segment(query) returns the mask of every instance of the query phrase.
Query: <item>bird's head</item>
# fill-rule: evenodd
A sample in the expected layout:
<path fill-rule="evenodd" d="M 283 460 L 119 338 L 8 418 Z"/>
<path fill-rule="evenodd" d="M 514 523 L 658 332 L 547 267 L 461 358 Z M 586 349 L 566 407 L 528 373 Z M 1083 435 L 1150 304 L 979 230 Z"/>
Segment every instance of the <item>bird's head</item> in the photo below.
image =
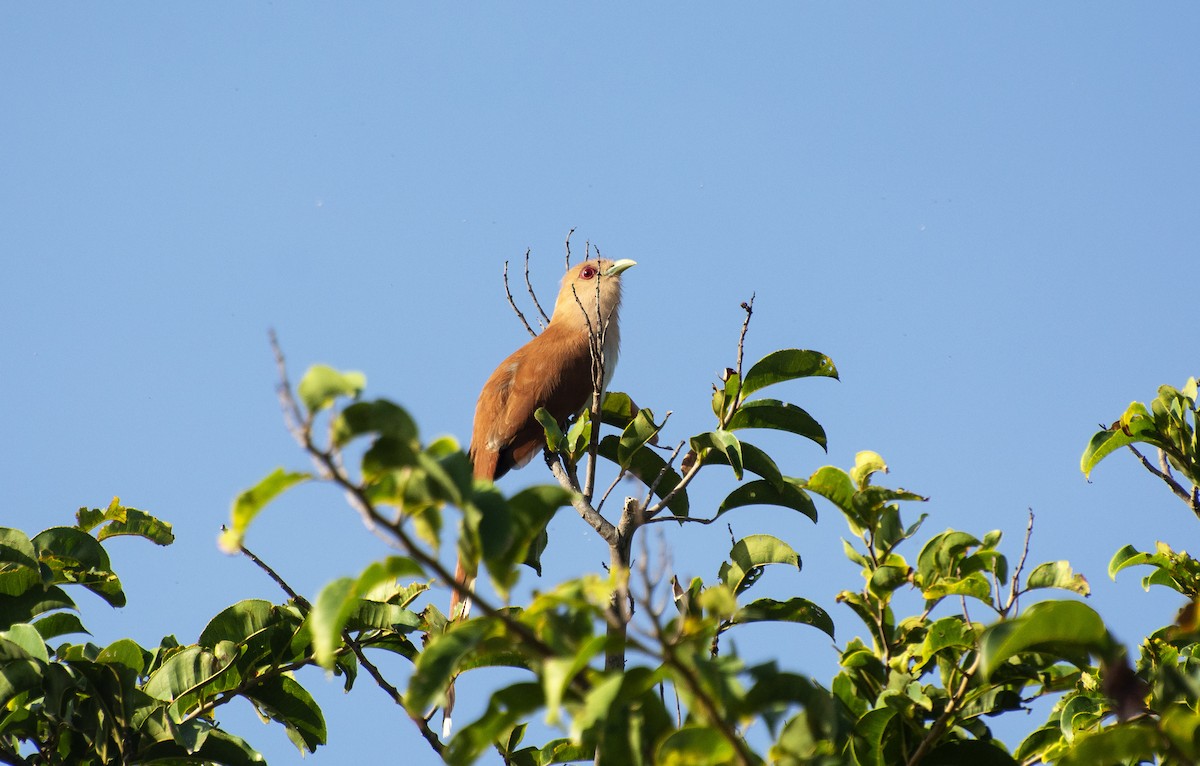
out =
<path fill-rule="evenodd" d="M 598 317 L 603 325 L 615 319 L 621 296 L 621 273 L 635 265 L 635 261 L 626 259 L 614 261 L 602 258 L 581 262 L 567 271 L 557 298 L 551 321 L 577 324 L 581 327 L 588 327 L 589 320 L 594 327 Z"/>

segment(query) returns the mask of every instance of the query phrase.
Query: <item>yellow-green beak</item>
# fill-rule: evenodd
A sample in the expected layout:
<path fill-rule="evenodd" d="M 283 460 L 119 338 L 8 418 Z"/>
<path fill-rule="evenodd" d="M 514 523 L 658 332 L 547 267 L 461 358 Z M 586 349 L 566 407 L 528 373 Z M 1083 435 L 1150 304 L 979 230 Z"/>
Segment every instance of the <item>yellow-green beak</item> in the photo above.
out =
<path fill-rule="evenodd" d="M 628 259 L 623 259 L 615 262 L 613 264 L 604 274 L 604 276 L 609 277 L 615 276 L 620 274 L 631 267 L 636 265 L 636 261 Z"/>

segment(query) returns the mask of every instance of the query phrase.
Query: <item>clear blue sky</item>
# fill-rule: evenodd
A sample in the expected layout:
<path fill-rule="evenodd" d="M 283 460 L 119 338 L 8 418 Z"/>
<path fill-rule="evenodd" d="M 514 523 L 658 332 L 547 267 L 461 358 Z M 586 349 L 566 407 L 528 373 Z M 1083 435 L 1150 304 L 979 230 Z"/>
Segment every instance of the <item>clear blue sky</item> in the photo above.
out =
<path fill-rule="evenodd" d="M 932 496 L 925 531 L 1003 529 L 1015 558 L 1029 507 L 1037 514 L 1032 560 L 1069 558 L 1096 589 L 1091 602 L 1129 643 L 1172 618 L 1177 599 L 1141 592 L 1136 572 L 1111 583 L 1104 566 L 1120 545 L 1192 547 L 1196 520 L 1125 456 L 1105 462 L 1087 485 L 1077 459 L 1098 422 L 1114 420 L 1128 403 L 1199 373 L 1194 285 L 1200 210 L 1200 12 L 1194 4 L 757 4 L 732 7 L 553 4 L 509 6 L 123 3 L 114 5 L 5 4 L 0 11 L 0 339 L 5 524 L 35 532 L 116 496 L 173 522 L 179 541 L 168 550 L 121 539 L 110 545 L 132 603 L 117 613 L 93 598 L 80 601 L 98 644 L 129 636 L 150 645 L 168 631 L 193 642 L 207 617 L 243 597 L 283 598 L 248 561 L 219 554 L 214 541 L 234 495 L 276 466 L 306 467 L 279 418 L 266 330 L 276 327 L 296 373 L 315 361 L 367 372 L 369 392 L 410 407 L 426 435 L 468 435 L 477 390 L 498 360 L 526 338 L 502 297 L 501 266 L 532 248 L 534 277 L 545 298 L 555 290 L 567 231 L 639 266 L 627 274 L 618 388 L 659 412 L 671 409 L 670 440 L 709 428 L 709 382 L 732 361 L 743 301 L 758 293 L 747 355 L 798 345 L 831 354 L 843 380 L 794 383 L 778 393 L 810 410 L 829 431 L 829 455 L 798 439 L 774 441 L 784 472 L 803 477 L 826 462 L 848 467 L 860 448 L 881 452 L 899 485 Z M 386 552 L 331 489 L 305 488 L 272 506 L 247 541 L 306 595 Z M 738 535 L 768 530 L 793 543 L 806 561 L 801 574 L 771 573 L 763 587 L 801 593 L 832 609 L 842 642 L 858 631 L 833 594 L 859 584 L 857 569 L 840 557 L 843 522 L 825 505 L 818 526 L 790 512 L 750 508 L 730 518 Z M 429 761 L 405 720 L 365 678 L 352 696 L 314 672 L 301 678 L 324 706 L 332 739 L 314 763 L 381 762 L 402 752 Z M 792 641 L 781 660 L 827 683 L 836 657 L 818 632 L 796 627 L 772 638 L 749 628 L 739 646 L 753 657 Z M 555 519 L 546 579 L 599 570 L 604 546 L 576 517 Z M 667 533 L 678 573 L 714 579 L 729 533 L 716 526 Z M 261 727 L 245 709 L 222 712 L 222 720 L 280 764 L 299 760 L 279 727 Z M 712 479 L 696 487 L 693 506 L 716 502 L 730 485 Z M 537 464 L 504 480 L 508 490 L 548 478 Z M 1008 743 L 1039 720 L 1018 716 Z"/>

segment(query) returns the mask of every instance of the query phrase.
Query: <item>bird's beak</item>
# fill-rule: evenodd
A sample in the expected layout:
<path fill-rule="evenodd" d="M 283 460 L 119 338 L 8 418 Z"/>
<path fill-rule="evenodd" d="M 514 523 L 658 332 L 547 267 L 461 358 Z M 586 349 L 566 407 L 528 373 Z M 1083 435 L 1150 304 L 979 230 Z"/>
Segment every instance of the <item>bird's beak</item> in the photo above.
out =
<path fill-rule="evenodd" d="M 613 264 L 604 274 L 605 277 L 609 277 L 616 276 L 620 274 L 631 267 L 636 265 L 636 261 L 628 259 L 623 259 L 615 262 Z"/>

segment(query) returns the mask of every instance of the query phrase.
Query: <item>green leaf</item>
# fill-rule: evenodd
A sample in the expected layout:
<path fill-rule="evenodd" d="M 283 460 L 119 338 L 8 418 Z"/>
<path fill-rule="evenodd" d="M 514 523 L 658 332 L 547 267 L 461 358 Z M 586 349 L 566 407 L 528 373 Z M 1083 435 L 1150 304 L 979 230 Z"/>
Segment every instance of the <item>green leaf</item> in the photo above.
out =
<path fill-rule="evenodd" d="M 607 639 L 606 635 L 597 635 L 584 642 L 574 656 L 548 658 L 542 662 L 541 676 L 546 712 L 546 724 L 554 727 L 559 723 L 560 709 L 566 690 L 573 680 L 587 667 L 589 662 L 603 650 Z"/>
<path fill-rule="evenodd" d="M 940 578 L 954 578 L 959 574 L 968 549 L 980 546 L 980 541 L 968 533 L 949 529 L 929 540 L 919 554 L 917 567 L 923 586 L 931 586 Z"/>
<path fill-rule="evenodd" d="M 551 452 L 558 452 L 562 451 L 564 443 L 564 436 L 560 427 L 554 417 L 543 407 L 539 407 L 534 414 L 536 419 L 542 426 L 545 433 L 546 441 L 547 445 Z"/>
<path fill-rule="evenodd" d="M 109 645 L 97 655 L 95 662 L 119 666 L 127 669 L 133 677 L 140 677 L 146 670 L 150 655 L 139 645 L 131 639 L 120 639 Z"/>
<path fill-rule="evenodd" d="M 10 701 L 24 693 L 33 691 L 42 686 L 42 670 L 44 664 L 32 659 L 11 659 L 0 665 L 0 710 L 7 710 Z"/>
<path fill-rule="evenodd" d="M 291 677 L 282 675 L 268 678 L 251 686 L 244 695 L 272 719 L 283 724 L 301 752 L 315 752 L 316 747 L 326 743 L 327 733 L 322 711 L 309 693 Z"/>
<path fill-rule="evenodd" d="M 103 525 L 96 536 L 101 541 L 120 535 L 130 535 L 142 537 L 156 544 L 164 546 L 173 543 L 174 537 L 171 525 L 143 511 L 122 506 L 118 498 L 114 497 L 109 506 L 105 510 L 80 508 L 76 516 L 77 521 L 76 528 L 88 533 L 98 526 Z"/>
<path fill-rule="evenodd" d="M 102 545 L 90 535 L 72 527 L 54 527 L 44 531 L 32 539 L 32 544 L 37 551 L 40 564 L 49 569 L 51 582 L 79 584 L 98 595 L 114 607 L 125 606 L 126 600 L 119 579 L 111 569 L 108 556 Z"/>
<path fill-rule="evenodd" d="M 538 683 L 522 682 L 503 688 L 492 694 L 485 712 L 479 719 L 465 727 L 452 739 L 443 755 L 444 761 L 452 766 L 465 766 L 477 762 L 483 752 L 495 746 L 498 740 L 507 739 L 515 726 L 532 715 L 542 704 L 542 694 Z M 515 761 L 519 764 L 528 762 Z"/>
<path fill-rule="evenodd" d="M 819 423 L 800 407 L 772 399 L 763 399 L 743 403 L 728 421 L 727 429 L 731 431 L 746 428 L 766 428 L 787 431 L 809 439 L 826 449 L 826 435 Z"/>
<path fill-rule="evenodd" d="M 731 467 L 737 480 L 741 482 L 743 475 L 743 464 L 742 445 L 734 434 L 728 431 L 718 430 L 697 435 L 690 439 L 690 446 L 697 454 L 700 460 L 706 463 L 722 463 Z M 763 453 L 770 467 L 774 467 L 777 474 L 778 470 L 773 461 Z"/>
<path fill-rule="evenodd" d="M 0 630 L 17 623 L 31 622 L 35 616 L 59 609 L 75 609 L 76 605 L 62 589 L 56 586 L 45 588 L 35 586 L 16 596 L 0 595 Z"/>
<path fill-rule="evenodd" d="M 394 439 L 411 446 L 414 452 L 418 436 L 418 430 L 412 418 L 405 409 L 387 400 L 375 400 L 364 402 L 356 402 L 344 408 L 336 417 L 331 427 L 332 440 L 335 446 L 343 446 L 355 438 L 365 434 L 376 434 Z"/>
<path fill-rule="evenodd" d="M 47 640 L 65 635 L 76 633 L 91 634 L 84 627 L 77 615 L 69 613 L 58 613 L 47 616 L 32 623 L 44 640 Z"/>
<path fill-rule="evenodd" d="M 337 651 L 342 645 L 341 633 L 350 617 L 355 613 L 363 596 L 379 585 L 402 577 L 425 576 L 422 568 L 408 557 L 392 556 L 381 561 L 370 564 L 357 579 L 341 578 L 330 583 L 321 590 L 308 617 L 308 622 L 311 627 L 315 661 L 328 670 L 332 670 Z"/>
<path fill-rule="evenodd" d="M 763 534 L 754 534 L 746 537 L 736 542 L 730 552 L 730 561 L 722 564 L 718 574 L 718 579 L 736 594 L 740 594 L 756 582 L 761 573 L 761 567 L 770 564 L 784 564 L 792 566 L 799 570 L 801 566 L 800 557 L 792 547 L 775 537 Z"/>
<path fill-rule="evenodd" d="M 21 530 L 9 528 L 0 528 L 0 563 L 14 564 L 37 571 L 38 567 L 36 550 L 26 534 Z"/>
<path fill-rule="evenodd" d="M 512 497 L 506 503 L 500 502 L 488 508 L 479 521 L 479 535 L 482 545 L 482 556 L 493 584 L 502 595 L 506 595 L 517 580 L 517 565 L 527 561 L 540 575 L 540 552 L 545 547 L 546 527 L 558 508 L 570 503 L 571 497 L 567 491 L 555 485 L 537 485 L 523 490 Z"/>
<path fill-rule="evenodd" d="M 225 766 L 259 766 L 266 763 L 265 759 L 247 743 L 240 738 L 218 729 L 211 729 L 206 734 L 200 747 L 192 752 L 171 739 L 154 742 L 138 754 L 138 763 L 152 763 L 173 766 L 196 763 L 213 763 Z M 202 725 L 195 721 L 190 721 L 190 725 Z"/>
<path fill-rule="evenodd" d="M 310 367 L 301 380 L 297 388 L 297 393 L 310 414 L 314 414 L 329 407 L 339 397 L 357 398 L 366 385 L 366 379 L 362 372 L 340 372 L 329 366 L 320 364 Z"/>
<path fill-rule="evenodd" d="M 1092 653 L 1104 658 L 1110 656 L 1115 648 L 1115 643 L 1098 614 L 1085 604 L 1074 601 L 1050 601 L 1034 604 L 1016 618 L 1000 622 L 988 627 L 981 637 L 981 669 L 985 678 L 1014 656 L 1025 652 L 1038 651 L 1052 654 L 1074 664 L 1079 662 L 1080 656 Z"/>
<path fill-rule="evenodd" d="M 1039 588 L 1056 588 L 1070 591 L 1085 596 L 1090 595 L 1090 587 L 1084 575 L 1074 573 L 1068 561 L 1057 561 L 1044 563 L 1035 568 L 1028 577 L 1026 585 L 1027 589 L 1031 590 Z"/>
<path fill-rule="evenodd" d="M 852 752 L 858 766 L 890 766 L 884 751 L 884 742 L 886 731 L 898 711 L 892 707 L 882 707 L 868 711 L 855 725 L 855 736 L 851 741 Z"/>
<path fill-rule="evenodd" d="M 922 581 L 921 591 L 924 598 L 928 600 L 933 600 L 953 595 L 968 596 L 990 604 L 992 599 L 992 585 L 989 579 L 982 572 L 976 571 L 961 577 L 955 576 L 938 577 L 930 581 Z"/>
<path fill-rule="evenodd" d="M 1113 580 L 1118 572 L 1128 567 L 1147 564 L 1156 564 L 1161 565 L 1166 563 L 1163 557 L 1146 552 L 1139 551 L 1130 545 L 1126 545 L 1115 553 L 1108 566 L 1108 574 Z"/>
<path fill-rule="evenodd" d="M 909 583 L 911 570 L 907 567 L 884 565 L 874 569 L 868 582 L 868 588 L 874 596 L 886 599 L 893 591 Z"/>
<path fill-rule="evenodd" d="M 767 480 L 777 489 L 782 489 L 784 478 L 774 460 L 765 452 L 759 448 L 743 440 L 738 439 L 738 457 L 741 461 L 741 467 Z M 711 449 L 704 453 L 703 464 L 719 464 L 730 465 L 730 458 L 723 450 Z M 702 436 L 693 437 L 692 448 L 696 448 L 696 439 L 700 439 Z"/>
<path fill-rule="evenodd" d="M 923 766 L 960 766 L 965 763 L 974 766 L 1017 766 L 1018 762 L 1004 750 L 1003 746 L 993 741 L 971 740 L 952 740 L 941 743 L 930 752 L 927 758 L 921 761 Z"/>
<path fill-rule="evenodd" d="M 823 631 L 834 639 L 834 624 L 829 614 L 823 609 L 809 600 L 797 597 L 783 601 L 766 598 L 756 600 L 738 610 L 729 621 L 730 625 L 764 621 L 785 622 L 809 625 Z"/>
<path fill-rule="evenodd" d="M 628 471 L 649 487 L 658 481 L 653 494 L 661 499 L 669 495 L 682 479 L 675 470 L 667 465 L 664 459 L 651 450 L 640 450 L 632 456 Z M 619 465 L 618 454 L 619 439 L 614 434 L 602 438 L 599 447 L 599 455 Z M 686 489 L 675 494 L 667 508 L 676 516 L 688 517 L 689 503 Z"/>
<path fill-rule="evenodd" d="M 1160 735 L 1151 721 L 1139 720 L 1108 727 L 1089 735 L 1077 737 L 1075 744 L 1057 763 L 1061 766 L 1094 766 L 1098 764 L 1127 763 L 1140 763 L 1154 760 L 1154 755 L 1162 753 Z"/>
<path fill-rule="evenodd" d="M 566 449 L 574 461 L 581 459 L 586 449 L 590 444 L 592 432 L 592 425 L 590 411 L 584 408 L 578 415 L 571 424 L 564 436 Z"/>
<path fill-rule="evenodd" d="M 491 621 L 483 618 L 477 618 L 467 621 L 454 623 L 450 629 L 440 634 L 431 634 L 431 642 L 418 656 L 409 682 L 408 697 L 409 708 L 415 710 L 425 710 L 435 705 L 443 703 L 446 687 L 457 672 L 460 663 L 466 655 L 476 649 L 492 629 Z"/>
<path fill-rule="evenodd" d="M 733 762 L 735 758 L 735 750 L 730 741 L 721 735 L 715 727 L 707 726 L 689 725 L 672 732 L 658 747 L 655 763 L 659 766 L 716 766 Z"/>
<path fill-rule="evenodd" d="M 779 382 L 806 377 L 823 377 L 838 378 L 838 373 L 831 359 L 825 355 L 815 351 L 795 349 L 785 349 L 770 353 L 754 364 L 745 374 L 741 384 L 742 397 Z"/>
<path fill-rule="evenodd" d="M 861 451 L 856 454 L 855 466 L 849 473 L 850 479 L 858 489 L 865 489 L 870 483 L 871 476 L 877 472 L 887 473 L 888 469 L 885 462 L 879 454 L 872 451 Z"/>
<path fill-rule="evenodd" d="M 1080 466 L 1086 478 L 1090 478 L 1090 473 L 1100 461 L 1113 452 L 1132 443 L 1143 442 L 1165 447 L 1165 442 L 1157 431 L 1154 417 L 1141 402 L 1132 402 L 1120 419 L 1109 429 L 1100 431 L 1093 435 L 1082 456 Z"/>
<path fill-rule="evenodd" d="M 623 430 L 628 426 L 636 413 L 637 409 L 628 395 L 621 392 L 610 391 L 605 394 L 601 407 L 601 421 L 605 424 L 611 425 Z"/>
<path fill-rule="evenodd" d="M 856 491 L 856 487 L 849 474 L 839 468 L 832 466 L 824 466 L 813 473 L 805 484 L 807 490 L 822 496 L 829 500 L 853 521 L 858 520 L 858 514 L 853 502 Z"/>
<path fill-rule="evenodd" d="M 249 638 L 277 623 L 276 608 L 271 602 L 259 599 L 249 599 L 237 603 L 223 610 L 209 621 L 196 642 L 200 645 L 212 649 L 223 641 L 227 641 L 237 644 L 243 643 Z"/>
<path fill-rule="evenodd" d="M 304 472 L 287 472 L 281 467 L 276 469 L 253 487 L 242 492 L 233 503 L 231 514 L 231 526 L 223 531 L 219 540 L 220 547 L 227 553 L 236 553 L 240 551 L 245 534 L 250 524 L 263 508 L 286 490 L 311 478 L 311 474 Z"/>
<path fill-rule="evenodd" d="M 619 439 L 617 453 L 618 464 L 623 468 L 629 469 L 635 454 L 639 452 L 659 431 L 661 427 L 653 422 L 653 414 L 651 410 L 643 408 L 639 410 L 630 423 L 624 430 Z"/>
<path fill-rule="evenodd" d="M 45 641 L 42 636 L 34 626 L 22 623 L 13 625 L 8 630 L 0 631 L 0 642 L 9 642 L 20 649 L 20 653 L 16 658 L 21 659 L 31 658 L 49 663 L 49 656 Z"/>
<path fill-rule="evenodd" d="M 778 489 L 766 480 L 756 480 L 740 485 L 721 502 L 716 513 L 717 517 L 734 508 L 751 505 L 775 505 L 799 511 L 810 518 L 813 522 L 817 522 L 817 511 L 811 498 L 802 488 L 803 484 L 797 480 L 785 477 L 782 490 Z"/>

